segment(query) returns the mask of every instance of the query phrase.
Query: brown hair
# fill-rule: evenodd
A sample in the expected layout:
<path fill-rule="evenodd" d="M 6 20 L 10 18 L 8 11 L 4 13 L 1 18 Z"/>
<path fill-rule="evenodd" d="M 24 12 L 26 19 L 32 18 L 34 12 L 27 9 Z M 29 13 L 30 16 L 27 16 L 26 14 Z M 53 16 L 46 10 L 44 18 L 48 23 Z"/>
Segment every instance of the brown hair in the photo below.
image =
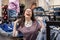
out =
<path fill-rule="evenodd" d="M 18 21 L 19 25 L 19 27 L 22 26 L 20 27 L 24 27 L 25 19 L 24 14 L 26 10 L 25 10 L 23 14 L 22 15 L 21 20 Z M 33 10 L 32 11 L 32 15 L 31 19 L 34 23 L 35 20 Z"/>
<path fill-rule="evenodd" d="M 37 4 L 33 2 L 32 5 L 36 5 Z"/>
<path fill-rule="evenodd" d="M 30 8 L 32 8 L 33 4 L 34 5 L 36 6 L 37 4 L 33 2 L 34 3 L 32 3 Z"/>

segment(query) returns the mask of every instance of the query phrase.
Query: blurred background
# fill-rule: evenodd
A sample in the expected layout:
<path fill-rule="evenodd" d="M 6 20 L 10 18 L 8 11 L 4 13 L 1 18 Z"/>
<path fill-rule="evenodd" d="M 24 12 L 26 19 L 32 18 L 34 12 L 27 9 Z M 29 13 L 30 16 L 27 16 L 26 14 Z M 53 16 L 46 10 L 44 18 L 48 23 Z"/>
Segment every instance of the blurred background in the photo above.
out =
<path fill-rule="evenodd" d="M 35 7 L 33 11 L 34 11 L 34 15 L 35 17 L 40 24 L 39 19 L 41 19 L 41 16 L 43 18 L 43 22 L 45 24 L 45 26 L 50 23 L 54 24 L 54 23 L 58 23 L 59 26 L 60 26 L 60 22 L 59 21 L 60 21 L 60 0 L 19 0 L 19 7 L 20 7 L 20 12 L 17 18 L 16 17 L 11 17 L 9 16 L 10 14 L 8 14 L 9 12 L 7 11 L 7 8 L 8 8 L 8 3 L 9 3 L 9 0 L 0 0 L 0 23 L 1 23 L 1 20 L 3 24 L 5 25 L 4 23 L 6 23 L 7 22 L 7 24 L 8 24 L 8 22 L 10 22 L 9 24 L 11 24 L 18 18 L 23 14 L 24 9 L 26 9 L 26 8 L 30 8 L 32 4 L 32 3 L 36 3 L 36 8 Z M 50 32 L 50 28 L 49 27 L 46 27 L 47 28 L 47 30 L 46 29 L 47 33 L 44 33 L 49 35 L 47 37 L 51 37 L 49 34 L 51 33 L 49 33 Z M 54 35 L 56 34 L 57 31 L 55 32 L 55 29 L 53 31 L 51 31 L 52 32 L 54 31 L 55 33 Z M 53 33 L 52 33 L 52 38 L 51 39 L 56 37 L 53 37 Z M 52 28 L 55 28 L 55 26 L 53 26 L 53 27 L 51 26 Z M 12 13 L 16 11 L 11 11 Z M 47 40 L 50 40 L 49 38 L 47 38 Z M 12 31 L 12 29 L 11 30 L 9 29 L 8 30 Z M 50 21 L 50 22 L 47 22 L 47 21 Z M 58 26 L 57 28 L 59 28 Z M 47 31 L 48 29 L 49 31 Z M 57 32 L 60 33 L 60 32 Z M 58 38 L 56 39 L 57 40 Z M 51 21 L 53 21 L 51 22 Z M 56 21 L 56 22 L 55 22 Z M 57 21 L 58 21 L 58 22 Z M 46 22 L 47 22 L 47 23 Z M 54 22 L 54 23 L 53 23 Z M 55 24 L 56 25 L 56 24 Z M 8 25 L 9 26 L 9 25 Z M 59 29 L 60 30 L 60 29 Z M 59 34 L 60 35 L 60 34 Z M 59 40 L 60 40 L 60 39 Z"/>

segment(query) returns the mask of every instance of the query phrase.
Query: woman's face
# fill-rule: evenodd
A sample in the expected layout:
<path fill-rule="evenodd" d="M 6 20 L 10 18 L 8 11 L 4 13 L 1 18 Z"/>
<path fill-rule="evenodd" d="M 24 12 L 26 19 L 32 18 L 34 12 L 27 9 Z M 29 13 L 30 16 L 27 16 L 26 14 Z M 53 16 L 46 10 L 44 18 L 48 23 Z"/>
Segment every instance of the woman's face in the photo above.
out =
<path fill-rule="evenodd" d="M 32 16 L 32 10 L 30 9 L 26 9 L 24 14 L 25 18 L 31 18 Z"/>

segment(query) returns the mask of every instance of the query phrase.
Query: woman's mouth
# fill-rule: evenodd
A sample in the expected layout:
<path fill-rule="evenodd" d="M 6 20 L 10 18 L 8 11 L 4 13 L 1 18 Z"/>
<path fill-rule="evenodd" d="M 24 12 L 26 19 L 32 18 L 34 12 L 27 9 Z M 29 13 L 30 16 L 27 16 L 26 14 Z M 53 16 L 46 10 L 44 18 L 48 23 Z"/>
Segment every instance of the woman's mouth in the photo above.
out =
<path fill-rule="evenodd" d="M 25 14 L 28 16 L 30 16 L 30 14 Z"/>

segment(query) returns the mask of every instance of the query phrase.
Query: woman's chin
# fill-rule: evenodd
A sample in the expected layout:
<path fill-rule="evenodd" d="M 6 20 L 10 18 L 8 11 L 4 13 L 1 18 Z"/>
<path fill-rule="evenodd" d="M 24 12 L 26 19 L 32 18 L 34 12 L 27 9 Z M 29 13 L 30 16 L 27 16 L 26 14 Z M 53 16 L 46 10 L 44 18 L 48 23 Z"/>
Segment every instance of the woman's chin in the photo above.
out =
<path fill-rule="evenodd" d="M 25 18 L 30 18 L 30 16 L 26 16 Z"/>

